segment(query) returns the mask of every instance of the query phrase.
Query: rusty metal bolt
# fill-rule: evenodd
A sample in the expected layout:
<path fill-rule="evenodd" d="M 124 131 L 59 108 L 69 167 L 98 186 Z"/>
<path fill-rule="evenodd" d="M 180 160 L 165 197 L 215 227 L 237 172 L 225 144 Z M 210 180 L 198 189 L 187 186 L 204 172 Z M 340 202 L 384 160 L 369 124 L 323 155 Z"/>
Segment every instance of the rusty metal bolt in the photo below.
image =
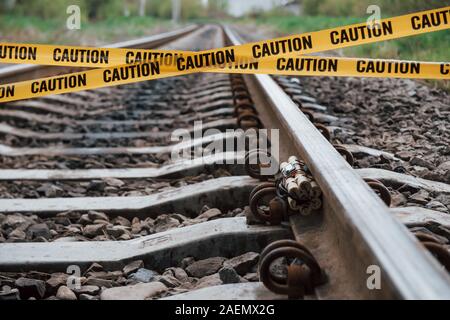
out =
<path fill-rule="evenodd" d="M 241 101 L 240 102 L 235 104 L 235 113 L 238 114 L 249 111 L 255 113 L 253 114 L 257 114 L 257 112 L 255 107 L 253 104 Z"/>
<path fill-rule="evenodd" d="M 275 187 L 275 183 L 273 182 L 265 182 L 258 185 L 252 190 L 250 194 L 249 199 L 251 199 L 256 192 L 265 188 L 271 187 Z"/>
<path fill-rule="evenodd" d="M 301 108 L 302 113 L 306 115 L 308 118 L 310 122 L 314 123 L 315 121 L 315 119 L 313 113 L 309 110 L 307 110 L 303 108 L 302 110 Z"/>
<path fill-rule="evenodd" d="M 238 117 L 237 121 L 237 125 L 238 127 L 243 129 L 256 128 L 261 128 L 263 127 L 262 122 L 258 116 L 254 114 L 246 112 L 245 113 L 241 113 Z"/>
<path fill-rule="evenodd" d="M 338 152 L 344 157 L 351 167 L 352 166 L 354 165 L 354 158 L 352 153 L 347 150 L 344 146 L 340 145 L 333 145 Z"/>
<path fill-rule="evenodd" d="M 375 179 L 364 179 L 369 186 L 375 191 L 387 206 L 390 207 L 392 200 L 389 190 L 385 187 L 383 183 Z"/>
<path fill-rule="evenodd" d="M 245 169 L 248 175 L 252 177 L 263 181 L 268 179 L 273 178 L 273 176 L 263 175 L 261 173 L 261 168 L 265 166 L 270 166 L 275 159 L 273 158 L 268 150 L 257 149 L 249 151 L 246 155 L 245 160 Z M 259 161 L 263 158 L 270 158 L 270 163 L 264 164 Z"/>
<path fill-rule="evenodd" d="M 233 99 L 233 103 L 234 105 L 245 104 L 243 103 L 253 105 L 253 103 L 251 99 L 250 98 L 240 99 L 235 98 Z"/>
<path fill-rule="evenodd" d="M 445 268 L 449 273 L 450 271 L 450 253 L 448 249 L 444 246 L 435 242 L 422 242 L 422 243 L 436 258 Z"/>
<path fill-rule="evenodd" d="M 248 92 L 248 90 L 244 83 L 239 83 L 237 84 L 232 84 L 232 90 L 233 92 L 238 91 L 244 91 Z"/>
<path fill-rule="evenodd" d="M 314 123 L 315 126 L 322 134 L 328 141 L 331 141 L 331 134 L 327 127 L 325 125 L 318 123 Z"/>
<path fill-rule="evenodd" d="M 283 218 L 283 214 L 278 211 L 271 212 L 270 207 L 270 203 L 273 199 L 277 197 L 277 191 L 276 187 L 267 186 L 269 187 L 263 187 L 252 193 L 249 200 L 249 205 L 250 209 L 254 216 L 260 220 L 274 225 L 276 224 L 280 224 Z M 262 205 L 265 205 L 266 209 L 261 208 Z"/>
<path fill-rule="evenodd" d="M 233 98 L 236 99 L 251 99 L 249 92 L 246 90 L 238 90 L 233 92 Z"/>
<path fill-rule="evenodd" d="M 310 294 L 316 286 L 323 284 L 326 280 L 326 276 L 314 257 L 306 247 L 297 242 L 290 240 L 281 240 L 271 244 L 264 249 L 260 256 L 259 273 L 260 279 L 268 289 L 278 294 L 285 294 L 292 298 L 302 298 L 306 294 Z M 291 264 L 288 268 L 288 276 L 284 277 L 272 274 L 270 268 L 271 264 L 277 259 L 283 257 L 300 260 L 302 265 Z"/>

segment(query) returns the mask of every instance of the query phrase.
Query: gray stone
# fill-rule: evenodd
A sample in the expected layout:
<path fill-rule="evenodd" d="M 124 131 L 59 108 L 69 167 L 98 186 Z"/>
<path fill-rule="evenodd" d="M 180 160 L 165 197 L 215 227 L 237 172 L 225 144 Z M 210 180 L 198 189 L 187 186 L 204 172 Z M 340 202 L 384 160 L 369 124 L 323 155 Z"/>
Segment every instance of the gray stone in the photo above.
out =
<path fill-rule="evenodd" d="M 37 189 L 35 190 L 41 193 L 44 193 L 47 198 L 61 197 L 64 193 L 64 190 L 58 186 L 46 183 Z"/>
<path fill-rule="evenodd" d="M 107 273 L 107 279 L 116 280 L 122 277 L 123 277 L 123 272 L 121 271 L 112 271 Z"/>
<path fill-rule="evenodd" d="M 445 205 L 438 201 L 433 200 L 433 201 L 428 202 L 425 206 L 426 208 L 442 212 L 447 213 L 448 213 L 448 209 Z"/>
<path fill-rule="evenodd" d="M 88 214 L 83 214 L 77 222 L 79 224 L 83 225 L 87 225 L 92 223 L 92 222 L 91 218 L 90 220 Z"/>
<path fill-rule="evenodd" d="M 240 281 L 240 277 L 233 267 L 225 266 L 219 270 L 219 274 L 221 281 L 225 284 L 239 283 Z"/>
<path fill-rule="evenodd" d="M 84 236 L 92 238 L 102 234 L 106 227 L 104 224 L 97 224 L 93 225 L 89 225 L 85 226 L 83 230 L 83 234 Z"/>
<path fill-rule="evenodd" d="M 163 275 L 158 278 L 158 281 L 162 283 L 168 287 L 171 288 L 177 287 L 181 285 L 182 284 L 178 279 L 173 276 L 169 275 Z"/>
<path fill-rule="evenodd" d="M 178 220 L 181 224 L 184 223 L 184 222 L 189 220 L 189 218 L 183 215 L 179 214 L 171 214 L 170 217 Z"/>
<path fill-rule="evenodd" d="M 100 289 L 98 286 L 88 285 L 83 285 L 85 286 L 81 286 L 78 290 L 76 287 L 73 291 L 77 294 L 80 295 L 84 294 L 93 296 L 97 295 L 100 291 Z"/>
<path fill-rule="evenodd" d="M 131 227 L 131 222 L 127 219 L 123 217 L 120 216 L 114 219 L 114 224 L 115 224 L 127 227 Z"/>
<path fill-rule="evenodd" d="M 186 272 L 191 276 L 198 278 L 202 278 L 206 276 L 211 275 L 215 273 L 221 268 L 223 264 L 226 259 L 222 257 L 212 257 L 214 258 L 210 258 L 203 260 L 197 261 L 191 264 L 186 268 Z"/>
<path fill-rule="evenodd" d="M 80 219 L 81 218 L 81 214 L 79 212 L 71 211 L 65 211 L 67 212 L 58 213 L 56 216 L 56 217 L 67 218 L 73 221 L 76 221 Z"/>
<path fill-rule="evenodd" d="M 102 225 L 112 226 L 107 220 L 99 219 L 97 219 L 93 221 L 93 224 L 104 224 Z"/>
<path fill-rule="evenodd" d="M 143 229 L 143 223 L 142 225 L 140 221 L 132 223 L 131 229 L 131 233 L 134 234 L 139 234 Z"/>
<path fill-rule="evenodd" d="M 94 180 L 90 182 L 87 188 L 92 191 L 100 191 L 100 192 L 104 190 L 106 186 L 106 183 L 104 181 L 100 180 Z"/>
<path fill-rule="evenodd" d="M 17 228 L 10 233 L 9 232 L 8 238 L 12 239 L 25 240 L 26 238 L 26 233 L 20 229 L 18 228 Z"/>
<path fill-rule="evenodd" d="M 16 228 L 27 221 L 25 218 L 25 217 L 18 215 L 9 215 L 3 220 L 2 225 L 3 229 L 5 229 L 9 227 L 12 228 Z"/>
<path fill-rule="evenodd" d="M 414 166 L 417 166 L 424 167 L 430 170 L 434 170 L 436 167 L 431 163 L 423 159 L 417 157 L 413 157 L 410 161 L 410 164 Z"/>
<path fill-rule="evenodd" d="M 168 274 L 173 276 L 177 279 L 184 282 L 185 281 L 187 281 L 189 277 L 185 270 L 181 268 L 167 268 L 163 275 L 167 275 Z"/>
<path fill-rule="evenodd" d="M 410 231 L 415 233 L 418 232 L 428 235 L 430 237 L 434 238 L 435 242 L 437 242 L 443 245 L 448 244 L 449 242 L 449 241 L 446 237 L 436 234 L 427 228 L 425 227 L 413 227 L 409 229 Z"/>
<path fill-rule="evenodd" d="M 259 281 L 259 277 L 257 273 L 249 273 L 245 275 L 244 278 L 245 279 L 251 282 L 257 282 Z"/>
<path fill-rule="evenodd" d="M 92 221 L 98 220 L 109 221 L 109 220 L 108 216 L 104 213 L 95 211 L 89 211 L 88 214 L 89 219 Z"/>
<path fill-rule="evenodd" d="M 450 171 L 450 161 L 445 161 L 447 162 L 442 162 L 438 167 L 439 170 L 448 171 Z"/>
<path fill-rule="evenodd" d="M 159 275 L 158 273 L 152 270 L 149 270 L 144 268 L 140 268 L 134 273 L 129 276 L 129 279 L 134 281 L 146 283 L 151 282 L 155 280 L 155 277 L 158 277 Z"/>
<path fill-rule="evenodd" d="M 70 219 L 66 217 L 55 217 L 54 219 L 55 223 L 65 226 L 69 226 L 71 223 Z"/>
<path fill-rule="evenodd" d="M 416 193 L 409 197 L 409 201 L 425 205 L 427 203 L 428 203 L 430 199 L 429 194 L 428 192 L 424 190 L 420 190 L 420 191 Z"/>
<path fill-rule="evenodd" d="M 20 296 L 19 291 L 18 289 L 11 289 L 10 287 L 4 286 L 0 292 L 0 301 L 15 301 L 20 300 Z"/>
<path fill-rule="evenodd" d="M 395 193 L 391 193 L 392 203 L 392 207 L 398 207 L 403 205 L 407 203 L 407 199 L 405 195 L 399 192 L 393 192 Z"/>
<path fill-rule="evenodd" d="M 399 151 L 396 155 L 397 157 L 403 160 L 408 161 L 414 156 L 414 153 L 410 151 Z"/>
<path fill-rule="evenodd" d="M 30 298 L 31 297 L 42 299 L 44 296 L 46 291 L 45 282 L 41 280 L 31 279 L 22 277 L 22 278 L 17 279 L 15 282 L 15 286 L 16 286 L 20 293 L 20 297 L 25 300 Z"/>
<path fill-rule="evenodd" d="M 97 263 L 92 263 L 88 269 L 87 269 L 86 273 L 93 272 L 100 272 L 104 270 L 103 266 Z"/>
<path fill-rule="evenodd" d="M 52 274 L 51 278 L 46 281 L 47 287 L 51 293 L 55 293 L 58 287 L 67 284 L 68 275 L 64 273 L 55 273 L 53 274 Z"/>
<path fill-rule="evenodd" d="M 72 301 L 77 300 L 75 293 L 66 286 L 60 286 L 58 290 L 56 296 L 57 299 L 62 300 L 67 300 Z"/>
<path fill-rule="evenodd" d="M 154 282 L 150 283 L 140 283 L 135 285 L 120 287 L 113 288 L 104 290 L 101 294 L 100 297 L 101 300 L 143 300 L 148 299 L 167 291 L 167 287 L 160 282 Z"/>
<path fill-rule="evenodd" d="M 100 299 L 98 297 L 87 294 L 80 294 L 79 299 L 80 300 L 82 300 L 95 301 Z"/>
<path fill-rule="evenodd" d="M 138 261 L 134 261 L 126 265 L 123 269 L 123 273 L 127 276 L 131 273 L 133 273 L 137 271 L 139 269 L 144 267 L 144 262 L 141 260 L 136 260 Z"/>
<path fill-rule="evenodd" d="M 126 230 L 122 228 L 124 227 L 118 226 L 115 226 L 111 227 L 107 227 L 106 229 L 106 233 L 111 236 L 115 238 L 119 238 L 121 236 L 126 233 Z"/>
<path fill-rule="evenodd" d="M 249 252 L 237 257 L 235 257 L 224 262 L 224 266 L 227 266 L 233 268 L 238 274 L 242 276 L 249 272 L 253 266 L 257 264 L 259 260 L 259 254 L 254 252 Z"/>
<path fill-rule="evenodd" d="M 104 271 L 101 271 L 97 272 L 90 272 L 86 274 L 87 277 L 91 277 L 100 279 L 115 280 L 122 276 L 123 273 L 120 271 L 108 272 Z"/>
<path fill-rule="evenodd" d="M 27 231 L 33 238 L 42 237 L 48 240 L 52 238 L 49 227 L 44 223 L 42 223 L 40 224 L 31 225 L 28 229 L 28 231 Z"/>
<path fill-rule="evenodd" d="M 108 186 L 115 187 L 122 187 L 125 183 L 121 180 L 114 178 L 104 178 L 103 180 Z"/>
<path fill-rule="evenodd" d="M 178 220 L 167 215 L 160 215 L 155 221 L 155 231 L 156 233 L 165 231 L 179 226 L 181 224 Z"/>
<path fill-rule="evenodd" d="M 90 286 L 95 286 L 108 288 L 112 288 L 113 286 L 113 282 L 112 280 L 90 277 L 89 279 L 88 277 L 86 284 Z"/>
<path fill-rule="evenodd" d="M 221 285 L 223 284 L 218 273 L 204 277 L 198 281 L 195 287 L 195 289 L 199 289 L 207 287 Z"/>
<path fill-rule="evenodd" d="M 210 220 L 210 219 L 219 217 L 222 213 L 219 209 L 215 208 L 213 208 L 204 212 L 197 217 L 197 219 L 205 219 Z"/>
<path fill-rule="evenodd" d="M 43 237 L 39 237 L 32 239 L 32 242 L 48 242 L 48 240 Z"/>
<path fill-rule="evenodd" d="M 182 259 L 180 264 L 181 268 L 185 269 L 190 265 L 195 262 L 195 259 L 192 257 L 186 257 Z"/>
<path fill-rule="evenodd" d="M 121 235 L 118 240 L 126 241 L 131 239 L 131 235 L 126 233 L 122 235 Z"/>

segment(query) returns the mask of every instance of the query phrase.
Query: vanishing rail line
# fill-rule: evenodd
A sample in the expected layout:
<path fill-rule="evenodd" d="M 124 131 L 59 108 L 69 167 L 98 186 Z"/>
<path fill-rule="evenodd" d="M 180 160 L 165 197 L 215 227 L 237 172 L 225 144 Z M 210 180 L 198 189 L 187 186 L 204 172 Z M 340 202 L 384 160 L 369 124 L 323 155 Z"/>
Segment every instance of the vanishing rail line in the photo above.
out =
<path fill-rule="evenodd" d="M 385 203 L 390 196 L 380 182 L 401 184 L 446 193 L 450 191 L 448 185 L 375 169 L 353 169 L 350 165 L 353 153 L 386 154 L 361 146 L 333 146 L 330 142 L 332 128 L 324 126 L 334 118 L 326 114 L 326 108 L 316 103 L 314 97 L 304 95 L 298 81 L 261 75 L 198 74 L 118 87 L 17 102 L 0 106 L 0 276 L 0 299 L 124 299 L 132 289 L 135 298 L 194 299 L 277 299 L 307 297 L 312 299 L 353 298 L 450 299 L 450 279 L 447 272 L 426 247 L 445 265 L 448 253 L 427 237 L 423 247 L 404 225 L 431 221 L 447 227 L 450 223 L 445 214 L 420 208 L 389 208 Z M 242 40 L 230 27 L 206 26 L 190 27 L 159 36 L 114 45 L 120 47 L 194 50 L 241 44 Z M 267 132 L 272 159 L 279 150 L 276 174 L 261 178 L 264 162 L 249 163 L 252 154 L 268 154 L 267 150 L 251 150 L 252 142 L 264 140 Z M 34 66 L 1 69 L 0 78 L 6 82 L 52 74 L 55 68 Z M 295 195 L 290 191 L 307 185 L 314 196 L 298 203 L 306 206 L 295 213 Z M 381 271 L 381 288 L 373 291 L 367 285 L 369 266 L 378 266 Z M 67 268 L 74 266 L 80 270 L 80 286 L 67 288 Z M 284 268 L 277 273 L 269 267 L 275 264 Z M 279 129 L 279 138 L 276 131 L 256 131 L 262 129 Z M 318 206 L 306 214 L 307 205 Z M 369 186 L 376 188 L 382 199 Z M 190 157 L 176 159 L 179 154 Z"/>

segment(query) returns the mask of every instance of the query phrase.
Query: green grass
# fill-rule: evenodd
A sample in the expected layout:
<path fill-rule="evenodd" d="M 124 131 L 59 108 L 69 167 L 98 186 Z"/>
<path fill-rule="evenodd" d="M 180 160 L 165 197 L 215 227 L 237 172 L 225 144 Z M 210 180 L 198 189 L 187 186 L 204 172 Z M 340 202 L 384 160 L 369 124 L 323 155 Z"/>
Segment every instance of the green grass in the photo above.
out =
<path fill-rule="evenodd" d="M 117 41 L 128 40 L 165 31 L 173 27 L 170 21 L 149 17 L 122 17 L 112 18 L 94 22 L 82 21 L 81 30 L 68 30 L 66 27 L 66 20 L 56 18 L 54 19 L 46 19 L 16 15 L 0 15 L 0 37 L 2 41 L 15 42 L 72 44 L 95 45 L 104 44 Z"/>

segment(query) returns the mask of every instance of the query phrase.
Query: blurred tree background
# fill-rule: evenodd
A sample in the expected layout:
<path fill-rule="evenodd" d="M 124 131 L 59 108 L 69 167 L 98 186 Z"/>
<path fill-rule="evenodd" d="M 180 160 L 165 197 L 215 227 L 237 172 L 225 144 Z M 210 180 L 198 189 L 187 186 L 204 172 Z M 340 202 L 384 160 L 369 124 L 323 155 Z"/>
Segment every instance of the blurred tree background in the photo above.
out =
<path fill-rule="evenodd" d="M 66 18 L 66 8 L 70 5 L 79 5 L 82 10 L 85 19 L 92 21 L 117 17 L 122 16 L 147 16 L 164 19 L 172 19 L 172 0 L 41 0 L 37 1 L 31 0 L 0 0 L 0 13 L 17 14 L 27 16 L 32 16 L 44 18 Z M 182 4 L 181 7 L 181 19 L 185 20 L 192 19 L 210 17 L 226 17 L 227 0 L 209 0 L 205 2 L 201 0 L 180 0 Z"/>
<path fill-rule="evenodd" d="M 321 15 L 335 17 L 341 17 L 345 16 L 349 17 L 354 16 L 360 16 L 366 12 L 366 8 L 370 5 L 377 5 L 381 7 L 383 15 L 397 15 L 434 8 L 442 7 L 450 5 L 450 0 L 302 0 L 303 6 L 304 14 L 309 15 Z"/>
<path fill-rule="evenodd" d="M 32 41 L 36 43 L 89 44 L 100 44 L 144 36 L 162 32 L 174 28 L 172 17 L 173 1 L 179 1 L 181 8 L 176 23 L 182 25 L 194 20 L 204 20 L 208 17 L 216 19 L 227 17 L 226 11 L 228 0 L 91 0 L 0 0 L 0 38 L 6 41 Z M 78 5 L 81 10 L 81 29 L 76 32 L 71 32 L 65 27 L 68 16 L 66 11 L 69 5 Z"/>

